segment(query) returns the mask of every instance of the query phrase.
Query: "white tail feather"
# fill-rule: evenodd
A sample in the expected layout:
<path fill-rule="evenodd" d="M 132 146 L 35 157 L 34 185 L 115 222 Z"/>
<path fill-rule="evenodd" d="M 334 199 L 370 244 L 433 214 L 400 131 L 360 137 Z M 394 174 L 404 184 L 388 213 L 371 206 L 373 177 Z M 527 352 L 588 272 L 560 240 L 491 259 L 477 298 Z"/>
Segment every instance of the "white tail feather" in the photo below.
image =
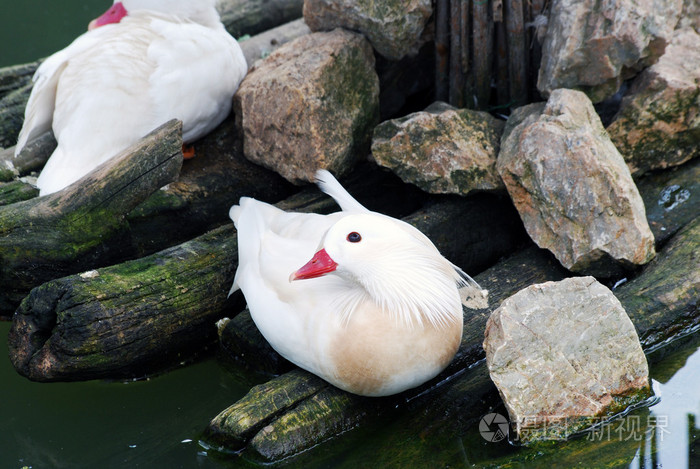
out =
<path fill-rule="evenodd" d="M 343 211 L 367 212 L 369 211 L 348 193 L 329 171 L 322 169 L 317 171 L 315 176 L 316 182 L 320 190 L 330 196 L 336 201 Z"/>

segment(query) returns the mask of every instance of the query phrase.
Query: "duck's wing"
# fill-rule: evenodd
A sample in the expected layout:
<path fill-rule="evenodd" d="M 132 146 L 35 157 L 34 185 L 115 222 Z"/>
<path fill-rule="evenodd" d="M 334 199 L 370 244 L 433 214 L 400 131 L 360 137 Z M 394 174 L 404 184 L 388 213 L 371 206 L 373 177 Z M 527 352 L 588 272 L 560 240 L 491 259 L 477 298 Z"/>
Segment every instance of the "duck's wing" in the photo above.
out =
<path fill-rule="evenodd" d="M 23 125 L 18 137 L 18 141 L 15 150 L 15 156 L 19 154 L 27 143 L 47 131 L 51 130 L 55 105 L 57 84 L 64 69 L 72 58 L 91 48 L 100 41 L 105 32 L 98 29 L 87 32 L 75 39 L 70 45 L 47 58 L 38 68 L 33 77 L 34 84 L 25 111 L 25 117 Z"/>
<path fill-rule="evenodd" d="M 151 94 L 156 112 L 160 115 L 174 117 L 183 121 L 183 140 L 187 142 L 193 141 L 209 132 L 229 114 L 233 95 L 247 72 L 247 64 L 240 46 L 223 28 L 209 28 L 195 23 L 167 20 L 156 17 L 151 20 L 151 27 L 157 36 L 148 49 L 148 57 L 157 65 L 150 79 L 151 85 Z"/>
<path fill-rule="evenodd" d="M 366 208 L 350 195 L 347 191 L 335 178 L 329 171 L 322 169 L 317 171 L 315 176 L 316 182 L 321 191 L 332 197 L 337 203 L 343 211 L 350 212 L 370 212 Z"/>
<path fill-rule="evenodd" d="M 241 285 L 241 279 L 250 276 L 262 277 L 270 283 L 271 287 L 283 290 L 287 287 L 289 275 L 308 261 L 316 251 L 321 239 L 330 226 L 341 216 L 341 212 L 329 215 L 305 213 L 286 212 L 266 203 L 247 197 L 242 197 L 238 205 L 231 207 L 229 214 L 238 232 L 239 264 L 231 291 L 237 290 Z"/>
<path fill-rule="evenodd" d="M 290 274 L 306 263 L 317 249 L 320 239 L 331 224 L 339 217 L 340 213 L 328 216 L 315 214 L 285 212 L 263 202 L 245 197 L 229 211 L 238 231 L 239 264 L 231 291 L 240 288 L 245 295 L 252 318 L 266 340 L 283 356 L 296 364 L 314 372 L 318 372 L 318 342 L 323 336 L 323 332 L 315 329 L 324 322 L 317 315 L 329 315 L 331 295 L 324 295 L 326 285 L 332 283 L 333 279 L 320 278 L 313 281 L 289 282 Z"/>

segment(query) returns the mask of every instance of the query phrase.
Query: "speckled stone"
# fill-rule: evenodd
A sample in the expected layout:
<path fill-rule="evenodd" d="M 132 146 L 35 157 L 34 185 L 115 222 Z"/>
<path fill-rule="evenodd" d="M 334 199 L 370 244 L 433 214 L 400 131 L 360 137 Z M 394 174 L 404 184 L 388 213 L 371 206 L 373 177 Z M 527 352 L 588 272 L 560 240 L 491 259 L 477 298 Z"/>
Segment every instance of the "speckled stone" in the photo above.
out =
<path fill-rule="evenodd" d="M 591 277 L 578 277 L 529 286 L 507 299 L 491 315 L 486 326 L 484 345 L 488 370 L 505 404 L 520 441 L 526 443 L 539 439 L 565 438 L 650 396 L 648 365 L 634 326 L 623 307 L 610 290 Z"/>
<path fill-rule="evenodd" d="M 658 62 L 641 73 L 633 82 L 628 92 L 623 99 L 619 112 L 607 130 L 612 140 L 625 159 L 633 175 L 639 175 L 649 171 L 678 165 L 700 155 L 700 35 L 692 29 L 675 30 L 672 42 Z"/>
<path fill-rule="evenodd" d="M 655 255 L 654 238 L 647 221 L 643 202 L 623 158 L 611 142 L 590 101 L 582 92 L 570 90 L 555 90 L 544 107 L 540 104 L 527 106 L 513 115 L 504 131 L 497 168 L 531 238 L 541 247 L 550 250 L 564 267 L 576 272 L 605 277 L 620 273 L 623 269 L 647 263 Z"/>
<path fill-rule="evenodd" d="M 338 175 L 348 172 L 360 158 L 366 157 L 371 143 L 371 133 L 379 118 L 379 81 L 374 68 L 374 54 L 368 42 L 359 34 L 337 29 L 330 32 L 311 33 L 286 44 L 252 67 L 233 99 L 237 125 L 243 138 L 243 151 L 246 158 L 277 172 L 289 181 L 296 184 L 311 182 L 317 169 L 324 168 Z"/>
<path fill-rule="evenodd" d="M 414 184 L 429 193 L 451 193 L 465 195 L 473 191 L 503 190 L 504 186 L 495 166 L 500 144 L 500 138 L 504 123 L 484 112 L 456 108 L 438 101 L 421 112 L 413 113 L 401 118 L 385 121 L 375 128 L 372 145 L 372 157 L 380 165 L 390 169 L 406 182 Z"/>

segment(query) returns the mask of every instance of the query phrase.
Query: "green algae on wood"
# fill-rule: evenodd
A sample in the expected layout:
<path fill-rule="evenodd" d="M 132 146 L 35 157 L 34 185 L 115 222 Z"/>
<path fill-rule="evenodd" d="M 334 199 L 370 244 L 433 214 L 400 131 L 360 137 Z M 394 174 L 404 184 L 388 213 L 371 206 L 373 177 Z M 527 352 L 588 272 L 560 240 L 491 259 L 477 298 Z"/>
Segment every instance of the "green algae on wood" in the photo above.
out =
<path fill-rule="evenodd" d="M 129 240 L 124 238 L 125 215 L 151 193 L 174 179 L 178 174 L 182 161 L 181 123 L 172 121 L 157 129 L 140 141 L 91 173 L 80 182 L 53 194 L 0 207 L 0 282 L 5 286 L 0 293 L 0 314 L 6 315 L 11 313 L 31 288 L 58 277 L 108 263 L 115 258 L 124 257 L 132 250 Z"/>
<path fill-rule="evenodd" d="M 215 340 L 215 322 L 227 307 L 227 290 L 220 287 L 232 281 L 237 258 L 237 245 L 233 225 L 227 225 L 191 241 L 156 254 L 110 267 L 94 270 L 52 281 L 34 289 L 22 303 L 14 317 L 9 339 L 10 356 L 14 366 L 22 374 L 36 381 L 79 380 L 102 378 L 137 378 L 169 368 L 187 360 Z"/>

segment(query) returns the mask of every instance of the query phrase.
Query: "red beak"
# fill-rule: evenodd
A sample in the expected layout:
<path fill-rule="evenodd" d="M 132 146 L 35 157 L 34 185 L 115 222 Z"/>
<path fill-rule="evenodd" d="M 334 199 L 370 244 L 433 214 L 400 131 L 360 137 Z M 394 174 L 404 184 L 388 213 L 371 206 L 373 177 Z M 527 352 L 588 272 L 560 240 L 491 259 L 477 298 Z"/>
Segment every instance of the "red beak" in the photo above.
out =
<path fill-rule="evenodd" d="M 108 24 L 114 23 L 118 23 L 127 15 L 127 11 L 121 2 L 117 2 L 112 5 L 108 10 L 99 17 L 92 21 L 90 23 L 88 27 L 89 30 Z"/>
<path fill-rule="evenodd" d="M 290 282 L 294 280 L 315 278 L 336 270 L 338 264 L 328 255 L 324 248 L 315 253 L 315 254 L 310 261 L 295 272 L 292 273 L 289 278 Z"/>

